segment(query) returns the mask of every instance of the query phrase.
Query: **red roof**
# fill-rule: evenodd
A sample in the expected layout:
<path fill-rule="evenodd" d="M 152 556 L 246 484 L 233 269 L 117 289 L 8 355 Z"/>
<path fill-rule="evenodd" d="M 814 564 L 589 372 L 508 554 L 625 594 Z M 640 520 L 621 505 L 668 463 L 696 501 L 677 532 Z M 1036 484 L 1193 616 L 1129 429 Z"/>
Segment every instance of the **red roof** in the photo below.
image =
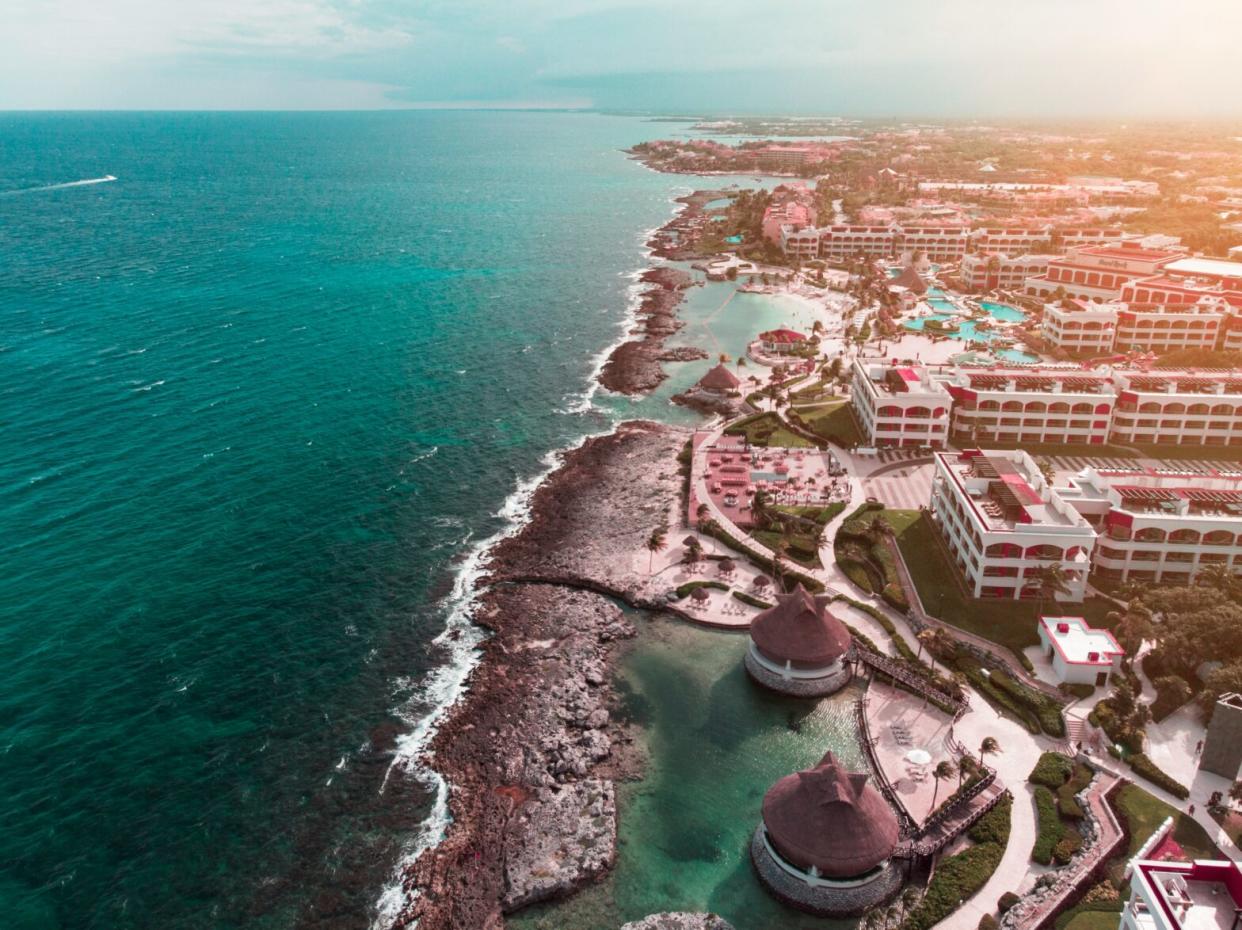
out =
<path fill-rule="evenodd" d="M 798 332 L 787 329 L 778 329 L 769 331 L 760 334 L 760 340 L 765 342 L 781 344 L 790 344 L 807 340 L 806 336 Z"/>
<path fill-rule="evenodd" d="M 815 768 L 783 777 L 765 795 L 762 807 L 763 821 L 772 847 L 789 863 L 805 871 L 813 867 L 824 877 L 844 879 L 865 874 L 890 857 L 899 839 L 899 829 L 895 814 L 877 790 L 869 784 L 867 773 L 849 773 L 830 750 Z"/>
<path fill-rule="evenodd" d="M 739 386 L 741 382 L 739 378 L 722 363 L 709 370 L 698 383 L 701 387 L 713 390 L 731 390 Z"/>
<path fill-rule="evenodd" d="M 812 596 L 800 583 L 793 593 L 777 596 L 777 604 L 763 611 L 753 619 L 750 629 L 751 640 L 763 656 L 778 664 L 790 663 L 798 667 L 821 668 L 832 664 L 845 655 L 850 645 L 850 634 L 844 624 L 826 609 L 832 598 L 827 595 Z"/>

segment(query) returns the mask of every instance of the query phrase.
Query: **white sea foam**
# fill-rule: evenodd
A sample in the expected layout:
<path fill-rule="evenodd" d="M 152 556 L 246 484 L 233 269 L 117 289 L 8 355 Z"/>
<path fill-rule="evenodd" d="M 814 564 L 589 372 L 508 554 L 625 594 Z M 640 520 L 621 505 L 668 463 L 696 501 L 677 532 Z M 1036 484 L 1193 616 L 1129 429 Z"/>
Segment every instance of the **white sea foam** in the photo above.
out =
<path fill-rule="evenodd" d="M 404 848 L 389 883 L 380 891 L 372 930 L 388 930 L 411 899 L 403 887 L 402 873 L 426 850 L 441 842 L 451 821 L 448 809 L 448 784 L 423 758 L 444 715 L 466 692 L 469 677 L 478 663 L 478 649 L 485 633 L 471 621 L 479 593 L 477 585 L 494 545 L 515 534 L 531 519 L 531 502 L 537 489 L 559 465 L 564 455 L 599 433 L 583 436 L 577 443 L 562 450 L 552 450 L 542 458 L 543 470 L 519 482 L 494 516 L 505 520 L 505 526 L 492 537 L 481 541 L 469 551 L 455 575 L 452 589 L 441 603 L 447 613 L 446 627 L 432 642 L 432 647 L 447 653 L 446 661 L 431 671 L 395 713 L 411 728 L 398 739 L 394 756 L 380 789 L 383 793 L 391 776 L 408 775 L 419 780 L 433 795 L 432 808 L 417 834 Z M 402 690 L 410 681 L 400 678 L 395 685 Z"/>
<path fill-rule="evenodd" d="M 414 776 L 434 794 L 432 808 L 416 835 L 405 846 L 388 884 L 380 891 L 371 930 L 388 930 L 418 891 L 407 892 L 403 886 L 403 872 L 425 851 L 441 843 L 452 820 L 448 808 L 448 782 L 425 763 L 424 756 L 446 712 L 467 692 L 469 678 L 479 661 L 479 648 L 485 633 L 471 621 L 479 593 L 477 585 L 494 545 L 520 531 L 531 518 L 531 502 L 538 487 L 556 470 L 566 454 L 607 431 L 586 434 L 575 444 L 545 454 L 541 472 L 520 481 L 495 515 L 506 523 L 495 535 L 476 544 L 467 554 L 455 575 L 452 589 L 442 603 L 448 615 L 444 630 L 432 642 L 433 647 L 448 652 L 447 661 L 431 671 L 414 689 L 396 713 L 411 729 L 397 740 L 395 753 L 380 790 L 384 791 L 393 774 Z M 654 265 L 648 243 L 659 227 L 645 230 L 637 240 L 643 248 L 642 264 L 636 269 L 622 274 L 632 281 L 627 289 L 626 310 L 618 324 L 618 338 L 594 356 L 587 386 L 559 412 L 573 414 L 588 412 L 600 387 L 599 376 L 612 352 L 628 338 L 637 321 L 643 287 L 641 276 Z M 405 691 L 413 684 L 407 677 L 394 682 L 395 691 Z M 523 354 L 534 347 L 526 345 Z M 676 194 L 669 202 L 676 204 Z"/>
<path fill-rule="evenodd" d="M 117 177 L 110 175 L 97 178 L 83 179 L 75 181 L 0 192 L 0 196 L 10 196 L 20 194 L 48 191 L 107 183 L 116 181 Z"/>

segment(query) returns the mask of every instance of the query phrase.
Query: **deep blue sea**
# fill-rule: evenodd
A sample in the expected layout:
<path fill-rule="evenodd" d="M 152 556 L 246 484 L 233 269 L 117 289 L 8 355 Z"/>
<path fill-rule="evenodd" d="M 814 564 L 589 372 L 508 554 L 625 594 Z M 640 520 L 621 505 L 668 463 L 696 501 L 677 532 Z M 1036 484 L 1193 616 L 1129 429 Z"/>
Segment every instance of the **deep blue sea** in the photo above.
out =
<path fill-rule="evenodd" d="M 692 179 L 655 175 L 618 151 L 661 132 L 658 125 L 585 113 L 0 114 L 0 872 L 0 924 L 9 929 L 367 927 L 381 889 L 433 806 L 418 778 L 387 775 L 393 746 L 433 705 L 451 654 L 439 644 L 463 558 L 521 511 L 513 490 L 543 471 L 548 453 L 608 427 L 626 403 L 583 401 L 598 354 L 620 335 L 635 272 L 644 267 L 643 232 L 663 222 Z"/>

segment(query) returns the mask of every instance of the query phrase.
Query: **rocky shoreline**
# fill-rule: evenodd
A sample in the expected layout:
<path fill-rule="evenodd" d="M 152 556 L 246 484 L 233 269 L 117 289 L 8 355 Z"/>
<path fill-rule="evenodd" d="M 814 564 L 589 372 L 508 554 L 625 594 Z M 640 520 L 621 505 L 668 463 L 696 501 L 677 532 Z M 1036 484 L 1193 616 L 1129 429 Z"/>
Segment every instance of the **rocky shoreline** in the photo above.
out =
<path fill-rule="evenodd" d="M 406 927 L 417 921 L 421 930 L 495 930 L 504 926 L 504 913 L 569 893 L 606 872 L 614 863 L 616 834 L 615 781 L 639 777 L 642 765 L 627 725 L 619 719 L 611 672 L 622 642 L 635 634 L 619 608 L 603 595 L 612 593 L 637 606 L 659 606 L 632 564 L 652 527 L 664 521 L 679 497 L 681 480 L 676 458 L 686 439 L 685 432 L 648 422 L 632 422 L 584 444 L 536 491 L 528 526 L 494 548 L 475 620 L 491 632 L 465 698 L 452 708 L 433 741 L 427 762 L 449 781 L 452 822 L 444 841 L 418 858 L 402 877 L 406 891 L 418 893 L 393 926 Z"/>
<path fill-rule="evenodd" d="M 655 266 L 644 271 L 639 280 L 646 285 L 637 313 L 639 325 L 631 334 L 636 337 L 621 344 L 611 353 L 599 376 L 600 383 L 609 390 L 630 395 L 648 392 L 658 386 L 666 377 L 661 362 L 684 361 L 706 358 L 709 354 L 700 348 L 682 347 L 665 350 L 664 341 L 684 326 L 677 318 L 677 311 L 685 291 L 694 283 L 692 276 L 678 269 L 666 266 Z M 654 232 L 646 244 L 654 257 L 669 261 L 690 261 L 707 257 L 698 247 L 702 230 L 707 221 L 705 205 L 732 192 L 721 190 L 698 190 L 675 200 L 682 207 L 670 220 Z"/>
<path fill-rule="evenodd" d="M 636 313 L 640 325 L 630 334 L 638 337 L 616 346 L 599 374 L 600 383 L 609 390 L 630 395 L 651 391 L 667 377 L 661 363 L 668 360 L 685 360 L 707 357 L 703 350 L 690 348 L 665 351 L 664 341 L 684 325 L 677 317 L 677 310 L 685 290 L 693 284 L 693 278 L 686 272 L 670 267 L 656 267 L 644 272 L 639 280 L 647 285 Z"/>

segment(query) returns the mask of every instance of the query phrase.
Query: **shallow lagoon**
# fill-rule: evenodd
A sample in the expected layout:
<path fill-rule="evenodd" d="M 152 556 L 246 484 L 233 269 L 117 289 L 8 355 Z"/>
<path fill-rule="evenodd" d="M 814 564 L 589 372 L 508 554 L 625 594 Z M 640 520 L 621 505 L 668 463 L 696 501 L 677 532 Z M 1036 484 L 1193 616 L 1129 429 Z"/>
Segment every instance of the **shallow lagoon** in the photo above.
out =
<path fill-rule="evenodd" d="M 642 724 L 649 761 L 644 779 L 620 787 L 620 817 L 617 867 L 609 877 L 566 901 L 532 909 L 508 920 L 518 930 L 616 930 L 622 923 L 656 912 L 670 910 L 711 911 L 728 919 L 740 930 L 795 930 L 849 927 L 852 922 L 819 919 L 788 909 L 768 896 L 759 884 L 750 865 L 747 844 L 759 818 L 763 794 L 778 778 L 814 763 L 831 747 L 851 766 L 865 766 L 855 735 L 852 703 L 859 691 L 853 687 L 820 702 L 779 697 L 752 684 L 741 666 L 747 638 L 740 634 L 702 629 L 674 619 L 633 617 L 640 628 L 639 638 L 620 670 L 620 683 L 631 717 Z"/>

